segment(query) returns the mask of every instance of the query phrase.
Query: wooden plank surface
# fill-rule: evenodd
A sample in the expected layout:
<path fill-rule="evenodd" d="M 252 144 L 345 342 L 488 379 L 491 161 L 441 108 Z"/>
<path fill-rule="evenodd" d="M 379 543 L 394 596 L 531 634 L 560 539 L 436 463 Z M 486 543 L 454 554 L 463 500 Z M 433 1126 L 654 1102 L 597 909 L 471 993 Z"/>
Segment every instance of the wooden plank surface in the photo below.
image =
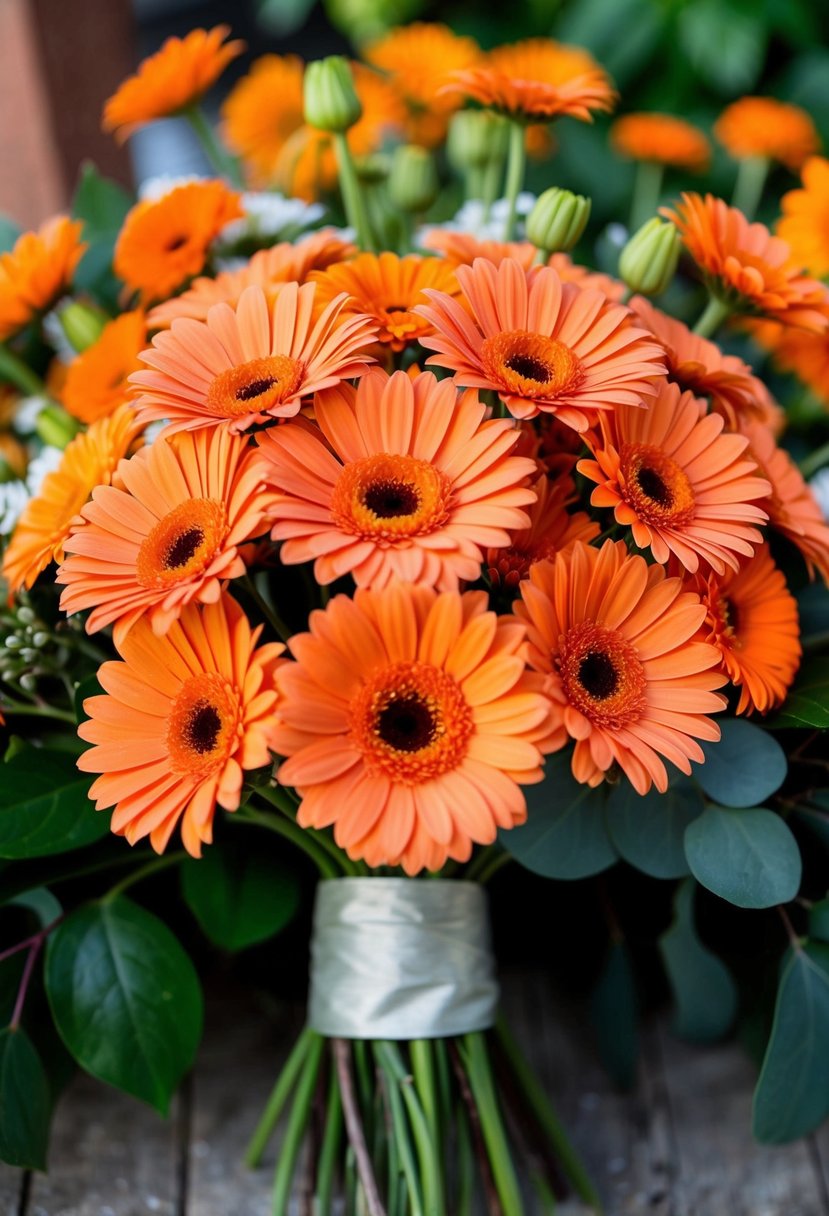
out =
<path fill-rule="evenodd" d="M 24 1176 L 22 1172 L 0 1162 L 0 1215 L 5 1216 L 18 1216 L 22 1203 L 22 1194 L 24 1182 Z"/>

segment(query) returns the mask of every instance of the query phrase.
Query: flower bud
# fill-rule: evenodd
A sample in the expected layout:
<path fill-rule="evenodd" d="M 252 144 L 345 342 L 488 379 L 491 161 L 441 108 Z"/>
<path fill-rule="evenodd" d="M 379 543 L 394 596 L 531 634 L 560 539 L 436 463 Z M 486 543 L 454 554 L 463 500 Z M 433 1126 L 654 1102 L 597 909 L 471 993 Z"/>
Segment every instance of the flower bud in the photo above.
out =
<path fill-rule="evenodd" d="M 548 255 L 554 252 L 566 252 L 574 247 L 582 235 L 589 219 L 591 208 L 591 199 L 553 186 L 540 195 L 526 221 L 526 235 L 531 242 Z"/>
<path fill-rule="evenodd" d="M 460 110 L 453 115 L 449 127 L 446 149 L 448 160 L 457 173 L 463 175 L 472 170 L 486 167 L 496 162 L 500 163 L 506 158 L 509 138 L 509 121 L 501 116 L 485 110 Z"/>
<path fill-rule="evenodd" d="M 681 248 L 681 238 L 675 225 L 655 216 L 643 225 L 627 242 L 621 252 L 619 263 L 619 275 L 631 292 L 646 295 L 659 295 L 668 287 L 675 273 Z"/>
<path fill-rule="evenodd" d="M 306 122 L 317 129 L 334 133 L 343 133 L 355 124 L 362 115 L 362 106 L 356 92 L 351 67 L 343 56 L 330 56 L 324 59 L 311 62 L 306 67 L 304 78 L 304 114 Z"/>
<path fill-rule="evenodd" d="M 413 145 L 401 145 L 395 150 L 388 185 L 390 198 L 394 206 L 407 213 L 417 214 L 426 211 L 436 199 L 439 189 L 438 177 L 433 157 L 427 149 Z"/>
<path fill-rule="evenodd" d="M 44 407 L 37 416 L 35 428 L 40 439 L 49 446 L 64 449 L 70 441 L 80 431 L 80 424 L 60 406 L 55 403 Z"/>
<path fill-rule="evenodd" d="M 73 300 L 60 309 L 59 319 L 66 338 L 76 352 L 81 353 L 98 340 L 108 320 L 107 316 L 99 309 Z"/>
<path fill-rule="evenodd" d="M 354 158 L 354 166 L 358 179 L 367 186 L 377 185 L 387 180 L 390 170 L 390 163 L 388 155 L 377 152 Z"/>

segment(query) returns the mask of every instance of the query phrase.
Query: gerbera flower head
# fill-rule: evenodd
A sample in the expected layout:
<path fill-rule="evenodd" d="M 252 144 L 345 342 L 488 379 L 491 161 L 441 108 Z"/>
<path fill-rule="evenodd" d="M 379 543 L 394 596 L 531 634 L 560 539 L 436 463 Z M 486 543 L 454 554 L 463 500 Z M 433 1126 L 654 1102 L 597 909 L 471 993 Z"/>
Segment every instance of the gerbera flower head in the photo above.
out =
<path fill-rule="evenodd" d="M 800 107 L 768 97 L 742 97 L 725 108 L 714 125 L 714 134 L 734 159 L 760 157 L 778 161 L 794 172 L 798 171 L 805 160 L 819 149 L 820 143 L 818 134 L 810 115 Z"/>
<path fill-rule="evenodd" d="M 766 322 L 756 322 L 751 324 L 751 332 L 761 346 L 771 354 L 773 362 L 780 370 L 794 374 L 813 391 L 825 406 L 829 407 L 829 331 L 819 334 Z"/>
<path fill-rule="evenodd" d="M 741 689 L 736 713 L 756 712 L 765 714 L 783 702 L 797 672 L 802 654 L 797 603 L 787 588 L 783 574 L 774 564 L 767 546 L 763 545 L 739 571 L 728 570 L 723 576 L 698 574 L 689 586 L 700 595 L 707 612 L 699 637 L 717 647 L 721 657 L 721 666 L 730 682 Z"/>
<path fill-rule="evenodd" d="M 580 432 L 586 430 L 594 413 L 624 404 L 639 405 L 656 392 L 656 382 L 665 370 L 661 349 L 646 332 L 632 324 L 630 310 L 609 301 L 601 292 L 564 282 L 552 266 L 525 271 L 515 259 L 505 258 L 498 266 L 478 258 L 471 267 L 458 266 L 456 272 L 462 295 L 459 301 L 442 292 L 426 290 L 431 303 L 415 308 L 436 331 L 421 338 L 422 345 L 437 352 L 426 362 L 452 369 L 457 385 L 496 390 L 513 415 L 522 419 L 549 411 Z"/>
<path fill-rule="evenodd" d="M 144 615 L 155 634 L 163 635 L 188 603 L 217 601 L 224 581 L 245 574 L 246 567 L 238 546 L 265 533 L 274 499 L 266 484 L 267 464 L 246 437 L 214 428 L 163 437 L 118 466 L 117 485 L 98 486 L 63 546 L 69 555 L 58 571 L 56 582 L 64 587 L 60 607 L 68 614 L 92 608 L 85 627 L 90 634 L 115 621 L 115 643 Z"/>
<path fill-rule="evenodd" d="M 29 324 L 37 315 L 50 307 L 69 285 L 75 270 L 87 247 L 81 240 L 82 223 L 63 216 L 57 216 L 45 222 L 37 232 L 26 232 L 19 237 L 11 251 L 0 254 L 0 341 L 4 341 Z"/>
<path fill-rule="evenodd" d="M 749 222 L 742 212 L 709 194 L 704 197 L 685 193 L 674 211 L 666 207 L 660 210 L 677 225 L 687 250 L 699 268 L 713 294 L 726 301 L 736 311 L 768 317 L 786 324 L 821 332 L 829 325 L 826 309 L 827 291 L 824 285 L 803 275 L 792 263 L 790 248 L 786 242 L 772 235 L 763 223 Z"/>
<path fill-rule="evenodd" d="M 576 499 L 572 478 L 564 477 L 554 480 L 543 472 L 531 485 L 538 498 L 528 509 L 529 527 L 512 532 L 511 544 L 505 549 L 488 549 L 486 557 L 489 577 L 494 587 L 517 588 L 521 580 L 528 577 L 531 568 L 537 561 L 548 560 L 578 540 L 588 543 L 600 534 L 599 524 L 582 511 L 569 512 L 566 507 Z"/>
<path fill-rule="evenodd" d="M 113 412 L 128 396 L 128 376 L 140 366 L 138 357 L 146 344 L 146 326 L 144 314 L 140 309 L 124 313 L 106 324 L 98 340 L 85 350 L 68 366 L 61 391 L 61 401 L 70 414 L 85 423 L 90 423 Z"/>
<path fill-rule="evenodd" d="M 473 843 L 493 842 L 498 828 L 509 828 L 524 821 L 527 807 L 519 785 L 541 780 L 541 751 L 549 710 L 541 690 L 543 679 L 527 671 L 523 657 L 524 629 L 488 610 L 485 593 L 438 592 L 400 582 L 381 590 L 358 589 L 353 600 L 339 594 L 324 611 L 311 614 L 309 632 L 290 639 L 296 661 L 279 670 L 280 722 L 275 738 L 277 752 L 289 757 L 277 772 L 280 782 L 296 787 L 302 798 L 297 820 L 305 827 L 333 826 L 335 839 L 350 857 L 364 859 L 371 866 L 402 865 L 408 874 L 439 869 L 447 858 L 468 859 Z"/>
<path fill-rule="evenodd" d="M 219 25 L 210 30 L 196 29 L 183 38 L 169 37 L 160 50 L 142 62 L 136 74 L 122 83 L 117 91 L 105 104 L 103 115 L 103 128 L 124 138 L 148 122 L 175 114 L 199 101 L 221 74 L 228 63 L 241 54 L 246 44 L 240 41 L 225 42 L 230 32 L 229 26 Z"/>
<path fill-rule="evenodd" d="M 67 446 L 58 467 L 46 475 L 38 494 L 28 501 L 17 523 L 3 558 L 3 573 L 12 594 L 22 587 L 31 587 L 38 575 L 53 561 L 62 562 L 64 544 L 75 518 L 96 487 L 109 484 L 120 460 L 125 456 L 143 428 L 130 407 L 122 405 L 111 414 L 92 423 L 88 430 L 77 435 Z"/>
<path fill-rule="evenodd" d="M 725 683 L 716 646 L 694 639 L 707 614 L 697 595 L 683 590 L 681 579 L 666 577 L 664 569 L 628 552 L 624 543 L 607 540 L 600 550 L 578 542 L 548 562 L 536 563 L 521 586 L 522 600 L 516 603 L 516 614 L 529 625 L 529 664 L 547 677 L 546 690 L 550 698 L 553 718 L 549 745 L 556 751 L 575 739 L 571 770 L 578 781 L 596 787 L 617 764 L 640 795 L 654 786 L 664 793 L 669 779 L 663 757 L 688 775 L 691 762 L 705 758 L 695 739 L 714 741 L 720 737 L 719 727 L 707 715 L 725 708 L 725 698 L 714 691 Z"/>
<path fill-rule="evenodd" d="M 127 215 L 115 246 L 113 269 L 132 292 L 139 292 L 142 304 L 165 298 L 203 268 L 211 244 L 225 224 L 243 214 L 239 195 L 219 180 L 205 180 L 182 185 L 158 199 L 139 201 Z"/>
<path fill-rule="evenodd" d="M 155 636 L 147 620 L 142 620 L 117 644 L 122 661 L 105 662 L 97 676 L 107 695 L 86 698 L 83 708 L 90 718 L 78 727 L 79 738 L 93 745 L 77 760 L 80 771 L 101 774 L 88 791 L 98 810 L 114 806 L 111 830 L 133 844 L 147 836 L 156 852 L 162 852 L 179 822 L 183 844 L 191 855 L 200 856 L 202 843 L 211 843 L 216 804 L 231 812 L 239 808 L 244 771 L 270 764 L 277 702 L 275 679 L 284 647 L 276 642 L 256 647 L 261 628 L 253 629 L 239 606 L 226 594 L 203 608 L 191 603 L 163 637 Z"/>
<path fill-rule="evenodd" d="M 618 154 L 629 159 L 685 169 L 695 172 L 704 172 L 710 163 L 710 147 L 705 134 L 692 124 L 673 115 L 651 112 L 625 114 L 614 122 L 610 131 L 611 145 Z"/>
<path fill-rule="evenodd" d="M 829 276 L 829 160 L 821 157 L 813 157 L 805 163 L 802 173 L 802 188 L 791 191 L 784 195 L 781 201 L 782 216 L 777 225 L 777 231 L 781 239 L 788 243 L 794 260 L 799 264 L 805 266 L 810 273 L 821 278 Z"/>
<path fill-rule="evenodd" d="M 672 553 L 686 570 L 696 572 L 701 560 L 722 574 L 726 565 L 737 569 L 741 556 L 750 557 L 763 538 L 757 527 L 767 521 L 767 513 L 754 501 L 766 497 L 770 487 L 747 452 L 748 443 L 743 435 L 723 433 L 723 417 L 707 413 L 705 402 L 667 382 L 647 411 L 621 407 L 601 420 L 601 436 L 587 436 L 594 458 L 578 462 L 578 470 L 597 484 L 590 501 L 596 506 L 613 508 L 617 522 L 630 527 L 637 547 L 651 550 L 656 562 L 667 563 Z"/>
<path fill-rule="evenodd" d="M 222 425 L 239 432 L 260 421 L 295 416 L 305 398 L 344 379 L 362 375 L 372 360 L 365 350 L 376 335 L 372 319 L 360 314 L 341 318 L 348 297 L 335 298 L 314 321 L 316 285 L 287 283 L 280 288 L 271 308 L 261 286 L 246 287 L 235 308 L 224 302 L 211 307 L 205 322 L 184 318 L 173 321 L 171 329 L 157 335 L 141 360 L 149 368 L 133 374 L 130 381 L 141 391 L 135 403 L 142 421 L 168 420 L 167 432 Z"/>
<path fill-rule="evenodd" d="M 276 505 L 272 539 L 283 541 L 281 557 L 287 564 L 315 559 L 315 578 L 322 585 L 350 572 L 359 586 L 383 587 L 395 579 L 456 591 L 460 579 L 473 580 L 479 577 L 484 548 L 509 545 L 511 530 L 529 526 L 525 508 L 536 499 L 527 482 L 535 467 L 533 460 L 511 455 L 519 436 L 509 419 L 486 419 L 486 409 L 474 392 L 458 396 L 452 380 L 437 381 L 431 373 L 387 375 L 378 371 L 364 377 L 356 391 L 345 385 L 315 396 L 316 428 L 301 422 L 271 429 L 259 439 L 263 451 L 271 459 L 271 482 L 284 491 Z"/>

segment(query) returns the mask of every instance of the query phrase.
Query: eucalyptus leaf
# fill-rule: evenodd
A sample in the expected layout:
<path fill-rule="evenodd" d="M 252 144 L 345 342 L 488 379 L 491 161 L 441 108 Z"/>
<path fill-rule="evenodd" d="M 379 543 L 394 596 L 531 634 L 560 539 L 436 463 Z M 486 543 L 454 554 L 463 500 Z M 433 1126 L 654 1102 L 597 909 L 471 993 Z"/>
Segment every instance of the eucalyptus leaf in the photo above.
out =
<path fill-rule="evenodd" d="M 720 722 L 722 736 L 718 742 L 701 744 L 706 761 L 695 767 L 693 775 L 711 799 L 725 806 L 736 807 L 752 807 L 760 804 L 779 789 L 786 777 L 787 763 L 785 754 L 779 743 L 768 733 L 752 723 L 735 719 L 725 719 Z"/>
<path fill-rule="evenodd" d="M 611 792 L 607 800 L 606 821 L 613 843 L 623 859 L 643 872 L 655 878 L 666 879 L 681 877 L 689 873 L 684 847 L 684 830 L 704 810 L 704 802 L 696 782 L 680 777 L 663 795 L 654 789 L 644 796 L 637 793 L 627 780 L 620 782 Z"/>
<path fill-rule="evenodd" d="M 96 812 L 88 796 L 91 777 L 78 771 L 73 754 L 26 746 L 0 768 L 3 796 L 0 812 L 0 857 L 18 859 L 44 856 L 79 848 L 103 837 L 109 831 L 109 817 Z"/>
<path fill-rule="evenodd" d="M 43 928 L 49 926 L 61 916 L 63 909 L 56 897 L 46 887 L 37 887 L 21 893 L 12 897 L 6 901 L 9 905 L 22 907 L 34 913 Z"/>
<path fill-rule="evenodd" d="M 829 896 L 819 901 L 815 901 L 809 909 L 809 936 L 825 943 L 829 943 Z"/>
<path fill-rule="evenodd" d="M 659 948 L 671 987 L 676 1007 L 674 1030 L 679 1037 L 698 1042 L 709 1042 L 721 1038 L 732 1025 L 737 1007 L 737 991 L 733 978 L 724 963 L 701 943 L 694 922 L 695 883 L 689 878 L 678 887 L 674 902 L 674 919 L 671 926 L 659 937 Z"/>
<path fill-rule="evenodd" d="M 800 853 L 793 834 L 780 816 L 764 808 L 740 809 L 711 806 L 685 830 L 686 854 L 691 871 L 702 885 L 733 904 L 745 908 L 765 908 L 793 900 L 798 893 L 802 869 Z"/>
<path fill-rule="evenodd" d="M 818 658 L 811 660 L 799 673 L 781 709 L 768 723 L 769 729 L 805 727 L 829 728 L 829 658 Z"/>
<path fill-rule="evenodd" d="M 299 905 L 299 885 L 293 872 L 279 857 L 267 852 L 254 852 L 250 848 L 225 844 L 221 849 L 208 850 L 202 859 L 188 859 L 182 867 L 182 883 L 185 900 L 208 938 L 221 949 L 237 951 L 273 936 L 291 921 Z"/>
<path fill-rule="evenodd" d="M 0 1159 L 13 1166 L 45 1170 L 51 1101 L 48 1080 L 37 1052 L 23 1028 L 6 1027 L 0 1031 Z"/>

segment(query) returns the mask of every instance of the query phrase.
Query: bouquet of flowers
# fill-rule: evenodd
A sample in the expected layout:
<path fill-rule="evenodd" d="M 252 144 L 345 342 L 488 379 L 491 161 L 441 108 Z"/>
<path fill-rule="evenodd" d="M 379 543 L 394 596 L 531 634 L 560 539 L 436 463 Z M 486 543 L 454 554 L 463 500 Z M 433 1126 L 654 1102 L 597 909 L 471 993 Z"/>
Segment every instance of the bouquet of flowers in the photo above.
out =
<path fill-rule="evenodd" d="M 366 50 L 366 63 L 265 56 L 226 100 L 221 143 L 198 102 L 240 48 L 223 27 L 171 40 L 105 105 L 104 123 L 119 136 L 172 113 L 190 119 L 217 176 L 150 183 L 137 203 L 87 169 L 71 213 L 22 236 L 0 260 L 4 577 L 1 707 L 8 729 L 0 835 L 4 903 L 32 926 L 0 954 L 11 1009 L 0 1037 L 0 1155 L 42 1168 L 55 1078 L 39 1038 L 48 1022 L 79 1066 L 164 1110 L 200 1039 L 201 995 L 192 962 L 165 924 L 124 893 L 161 869 L 181 865 L 185 898 L 212 940 L 232 950 L 275 934 L 295 910 L 294 849 L 318 870 L 308 1022 L 289 1055 L 249 1150 L 255 1165 L 284 1115 L 272 1211 L 285 1214 L 305 1138 L 312 1144 L 314 1211 L 421 1216 L 468 1213 L 479 1190 L 492 1213 L 522 1216 L 532 1182 L 547 1210 L 569 1187 L 596 1208 L 599 1200 L 498 1007 L 486 905 L 486 883 L 510 859 L 554 880 L 599 874 L 620 858 L 653 878 L 682 879 L 661 953 L 687 1028 L 700 1036 L 725 1032 L 736 1014 L 735 980 L 695 931 L 695 883 L 741 909 L 777 908 L 788 937 L 754 1110 L 756 1135 L 773 1142 L 806 1133 L 828 1113 L 829 945 L 824 856 L 802 886 L 801 834 L 826 847 L 829 805 L 817 735 L 829 722 L 826 597 L 829 529 L 807 480 L 829 457 L 805 446 L 827 423 L 816 398 L 829 398 L 829 290 L 825 203 L 828 170 L 807 114 L 769 99 L 745 99 L 726 110 L 715 133 L 739 162 L 738 207 L 692 192 L 660 210 L 664 173 L 704 172 L 710 148 L 703 132 L 667 114 L 627 114 L 612 126 L 613 148 L 638 164 L 631 234 L 590 231 L 590 200 L 560 187 L 524 193 L 527 153 L 551 164 L 553 120 L 584 122 L 617 104 L 611 80 L 586 51 L 539 38 L 489 52 L 437 25 L 397 30 Z M 803 187 L 786 194 L 777 236 L 750 218 L 774 163 L 803 169 Z M 236 824 L 284 838 L 278 865 Z M 86 901 L 66 908 L 52 889 L 72 879 Z M 783 376 L 793 370 L 814 392 L 795 402 Z M 748 364 L 771 354 L 770 381 Z M 110 829 L 138 851 L 101 841 Z M 90 901 L 87 881 L 110 884 Z"/>

